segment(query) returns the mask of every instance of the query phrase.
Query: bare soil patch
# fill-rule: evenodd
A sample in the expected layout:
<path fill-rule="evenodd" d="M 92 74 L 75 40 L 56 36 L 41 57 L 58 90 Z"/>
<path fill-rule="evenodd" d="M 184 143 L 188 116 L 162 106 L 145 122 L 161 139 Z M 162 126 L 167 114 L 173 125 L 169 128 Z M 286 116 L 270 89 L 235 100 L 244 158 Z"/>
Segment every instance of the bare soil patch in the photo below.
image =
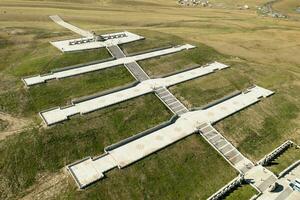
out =
<path fill-rule="evenodd" d="M 22 131 L 31 124 L 31 121 L 27 119 L 22 118 L 18 118 L 11 116 L 11 115 L 0 112 L 0 141 L 6 138 L 6 137 Z"/>

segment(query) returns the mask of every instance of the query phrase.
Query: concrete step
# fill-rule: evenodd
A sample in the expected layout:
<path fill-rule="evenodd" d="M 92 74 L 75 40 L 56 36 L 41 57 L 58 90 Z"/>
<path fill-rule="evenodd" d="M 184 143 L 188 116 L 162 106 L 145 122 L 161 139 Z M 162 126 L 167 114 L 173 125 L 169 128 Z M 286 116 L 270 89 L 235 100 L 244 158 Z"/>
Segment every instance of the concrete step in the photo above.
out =
<path fill-rule="evenodd" d="M 246 158 L 228 141 L 215 129 L 209 124 L 205 123 L 206 124 L 201 124 L 198 128 L 201 134 L 212 146 L 218 150 L 220 154 L 222 154 L 224 158 L 239 170 L 241 171 L 247 169 L 247 164 L 251 164 L 251 161 L 250 161 Z M 238 165 L 238 163 L 242 161 L 246 164 Z"/>
<path fill-rule="evenodd" d="M 138 64 L 137 62 L 131 62 L 133 63 L 129 63 L 125 64 L 125 66 L 130 73 L 139 81 L 141 82 L 146 80 L 150 79 L 149 77 Z"/>
<path fill-rule="evenodd" d="M 120 46 L 115 45 L 113 46 L 108 46 L 107 48 L 111 55 L 115 57 L 117 59 L 126 57 L 126 56 L 123 52 L 119 47 Z"/>
<path fill-rule="evenodd" d="M 156 94 L 161 100 L 174 114 L 181 115 L 189 111 L 188 110 L 174 95 L 173 96 L 167 88 L 162 87 L 155 90 Z"/>

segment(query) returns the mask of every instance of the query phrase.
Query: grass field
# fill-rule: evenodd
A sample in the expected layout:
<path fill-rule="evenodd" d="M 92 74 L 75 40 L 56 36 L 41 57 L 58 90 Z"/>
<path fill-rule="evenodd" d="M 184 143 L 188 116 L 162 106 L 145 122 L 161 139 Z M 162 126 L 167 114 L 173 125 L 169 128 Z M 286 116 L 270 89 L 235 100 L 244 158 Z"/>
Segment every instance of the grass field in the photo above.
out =
<path fill-rule="evenodd" d="M 284 13 L 295 19 L 296 19 L 300 20 L 300 14 L 296 12 L 296 10 L 299 6 L 300 8 L 300 2 L 296 0 L 282 0 L 275 3 L 273 6 L 274 9 Z"/>
<path fill-rule="evenodd" d="M 0 131 L 1 131 L 5 130 L 8 126 L 9 125 L 7 121 L 0 119 Z"/>
<path fill-rule="evenodd" d="M 79 37 L 49 21 L 48 15 L 59 14 L 65 19 L 85 29 L 103 33 L 126 30 L 139 33 L 148 39 L 121 46 L 129 53 L 163 46 L 187 43 L 198 45 L 197 49 L 146 61 L 140 62 L 141 66 L 153 77 L 160 76 L 189 67 L 194 64 L 203 64 L 217 60 L 229 64 L 231 68 L 206 77 L 175 86 L 170 89 L 190 108 L 200 106 L 217 99 L 238 89 L 242 89 L 254 83 L 275 91 L 275 95 L 217 124 L 217 128 L 244 153 L 252 159 L 258 160 L 288 138 L 300 144 L 299 130 L 300 96 L 299 74 L 300 60 L 298 53 L 300 49 L 299 26 L 297 19 L 280 20 L 257 16 L 253 9 L 243 11 L 236 9 L 236 4 L 260 5 L 266 1 L 225 1 L 225 5 L 217 8 L 186 8 L 178 6 L 173 0 L 138 0 L 134 1 L 120 0 L 33 1 L 2 0 L 0 6 L 0 112 L 11 114 L 16 118 L 27 118 L 34 122 L 31 129 L 10 136 L 0 142 L 0 199 L 38 199 L 39 195 L 53 199 L 205 199 L 237 175 L 235 171 L 205 142 L 197 135 L 190 137 L 123 170 L 114 170 L 108 174 L 108 178 L 92 186 L 85 191 L 77 191 L 73 180 L 61 171 L 65 165 L 87 156 L 94 156 L 102 153 L 104 147 L 169 119 L 172 114 L 151 94 L 81 117 L 76 117 L 62 124 L 48 129 L 39 128 L 41 121 L 37 114 L 41 110 L 61 105 L 67 105 L 71 99 L 130 83 L 133 79 L 123 66 L 75 77 L 25 89 L 20 77 L 48 72 L 52 69 L 109 57 L 105 49 L 73 54 L 63 54 L 49 44 L 49 41 Z"/>
<path fill-rule="evenodd" d="M 252 186 L 248 184 L 245 184 L 241 186 L 228 195 L 225 199 L 226 200 L 248 200 L 252 198 L 250 197 L 252 197 L 258 193 Z"/>
<path fill-rule="evenodd" d="M 296 147 L 293 147 L 289 148 L 282 154 L 272 162 L 271 163 L 268 167 L 271 171 L 277 175 L 279 175 L 282 171 L 295 162 L 299 160 L 300 160 L 300 149 L 294 148 Z"/>

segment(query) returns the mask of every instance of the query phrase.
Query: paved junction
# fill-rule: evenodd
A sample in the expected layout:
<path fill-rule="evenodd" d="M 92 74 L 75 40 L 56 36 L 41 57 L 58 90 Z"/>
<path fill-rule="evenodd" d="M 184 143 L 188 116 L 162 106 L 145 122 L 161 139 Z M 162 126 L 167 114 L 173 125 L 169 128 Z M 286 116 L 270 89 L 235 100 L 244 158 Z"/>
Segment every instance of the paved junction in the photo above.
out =
<path fill-rule="evenodd" d="M 59 107 L 44 111 L 40 113 L 40 114 L 44 121 L 47 125 L 51 125 L 67 120 L 71 116 L 78 114 L 84 114 L 92 112 L 105 107 L 125 101 L 151 92 L 157 91 L 158 96 L 160 96 L 163 102 L 168 104 L 173 112 L 177 112 L 176 108 L 178 104 L 171 105 L 172 101 L 166 101 L 171 97 L 174 101 L 175 97 L 168 94 L 170 92 L 165 93 L 167 89 L 166 88 L 171 86 L 177 84 L 199 77 L 212 73 L 217 70 L 221 70 L 229 66 L 216 62 L 213 63 L 205 66 L 190 70 L 167 77 L 163 78 L 155 79 L 150 79 L 142 82 L 133 87 L 128 88 L 123 90 L 102 96 L 97 97 L 68 106 L 64 108 Z M 163 94 L 161 88 L 165 88 L 164 90 Z"/>
<path fill-rule="evenodd" d="M 68 168 L 80 188 L 83 188 L 96 181 L 104 177 L 105 172 L 116 167 L 123 168 L 173 143 L 195 133 L 199 133 L 199 128 L 201 129 L 208 124 L 212 124 L 245 108 L 259 101 L 263 97 L 271 96 L 273 92 L 257 86 L 256 86 L 246 90 L 246 91 L 203 110 L 193 111 L 188 112 L 182 115 L 173 123 L 152 132 L 146 132 L 136 137 L 132 137 L 126 140 L 105 149 L 105 154 L 96 158 L 87 158 L 81 161 L 75 163 L 68 166 Z M 240 160 L 235 164 L 239 167 L 239 162 L 244 162 L 244 160 Z"/>
<path fill-rule="evenodd" d="M 300 165 L 298 165 L 283 177 L 277 179 L 277 176 L 275 179 L 270 177 L 266 177 L 265 180 L 267 180 L 263 184 L 266 188 L 276 182 L 279 184 L 279 188 L 272 192 L 266 189 L 260 191 L 263 191 L 261 195 L 259 196 L 258 200 L 271 200 L 269 199 L 278 200 L 299 200 L 300 198 L 300 191 L 296 191 L 292 189 L 293 188 L 289 185 L 297 179 L 300 180 Z M 257 177 L 257 179 L 263 179 L 258 172 L 254 172 L 252 176 L 253 179 L 253 177 Z M 266 170 L 264 170 L 264 173 L 266 173 Z"/>

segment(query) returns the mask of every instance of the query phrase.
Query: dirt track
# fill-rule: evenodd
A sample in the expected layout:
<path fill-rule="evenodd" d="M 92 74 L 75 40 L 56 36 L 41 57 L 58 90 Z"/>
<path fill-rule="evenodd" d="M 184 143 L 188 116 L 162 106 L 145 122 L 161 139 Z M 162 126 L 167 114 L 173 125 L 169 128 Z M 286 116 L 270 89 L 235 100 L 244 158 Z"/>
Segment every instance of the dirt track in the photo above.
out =
<path fill-rule="evenodd" d="M 0 119 L 8 124 L 0 134 L 0 141 L 4 139 L 8 136 L 18 133 L 24 130 L 24 129 L 32 122 L 26 119 L 11 117 L 13 116 L 3 113 L 0 112 Z"/>

